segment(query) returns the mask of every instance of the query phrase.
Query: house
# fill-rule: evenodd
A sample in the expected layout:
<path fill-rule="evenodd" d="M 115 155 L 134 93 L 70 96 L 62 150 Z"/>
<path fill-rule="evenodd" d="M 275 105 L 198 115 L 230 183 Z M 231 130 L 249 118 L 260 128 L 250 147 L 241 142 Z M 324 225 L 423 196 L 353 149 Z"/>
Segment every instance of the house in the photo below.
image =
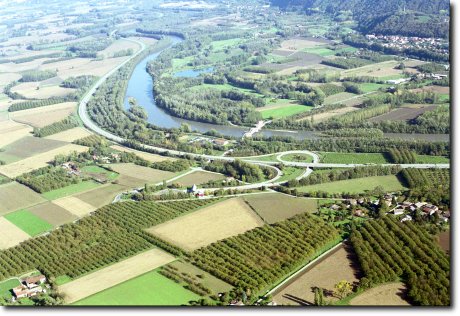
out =
<path fill-rule="evenodd" d="M 187 193 L 193 193 L 193 194 L 197 192 L 197 188 L 196 184 L 193 184 L 193 186 L 189 188 L 187 188 Z"/>
<path fill-rule="evenodd" d="M 418 208 L 420 208 L 427 204 L 426 202 L 418 202 L 414 204 L 416 205 L 415 206 Z"/>
<path fill-rule="evenodd" d="M 213 142 L 215 145 L 221 146 L 224 146 L 229 144 L 229 141 L 225 139 L 217 138 L 219 139 L 214 139 Z"/>
<path fill-rule="evenodd" d="M 394 85 L 398 85 L 408 81 L 411 79 L 405 78 L 399 78 L 401 79 L 391 80 L 387 80 L 387 82 L 386 83 Z"/>
<path fill-rule="evenodd" d="M 358 202 L 356 199 L 349 199 L 348 202 L 350 205 L 355 206 L 359 203 Z"/>
<path fill-rule="evenodd" d="M 403 215 L 404 213 L 404 209 L 399 208 L 395 208 L 394 210 L 393 208 L 393 212 L 395 216 Z"/>
<path fill-rule="evenodd" d="M 365 215 L 363 210 L 359 209 L 353 211 L 353 215 L 359 217 L 364 217 Z"/>
<path fill-rule="evenodd" d="M 29 289 L 32 288 L 36 287 L 46 282 L 46 277 L 43 275 L 39 275 L 37 276 L 33 276 L 23 279 L 23 282 Z"/>
<path fill-rule="evenodd" d="M 61 167 L 66 170 L 69 175 L 77 175 L 77 177 L 81 173 L 78 167 L 75 163 L 71 162 L 66 162 L 61 165 Z"/>
<path fill-rule="evenodd" d="M 330 209 L 335 210 L 336 211 L 340 209 L 340 206 L 336 204 L 335 204 L 331 206 Z"/>
<path fill-rule="evenodd" d="M 405 217 L 401 219 L 401 222 L 410 221 L 412 221 L 412 217 L 410 215 L 406 215 Z"/>
<path fill-rule="evenodd" d="M 430 215 L 430 216 L 439 211 L 439 208 L 436 206 L 429 204 L 428 204 L 424 206 L 423 205 L 422 210 L 425 214 Z"/>

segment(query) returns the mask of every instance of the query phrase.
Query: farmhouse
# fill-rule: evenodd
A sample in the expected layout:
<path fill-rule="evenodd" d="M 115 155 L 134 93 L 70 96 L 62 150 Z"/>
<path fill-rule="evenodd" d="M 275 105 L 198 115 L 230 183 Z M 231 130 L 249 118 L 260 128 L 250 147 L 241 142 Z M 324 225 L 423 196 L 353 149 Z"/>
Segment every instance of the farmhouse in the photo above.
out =
<path fill-rule="evenodd" d="M 71 162 L 66 162 L 62 164 L 61 167 L 65 169 L 69 175 L 75 175 L 79 176 L 81 172 L 80 171 L 78 167 L 75 163 Z"/>
<path fill-rule="evenodd" d="M 386 82 L 389 84 L 398 85 L 408 81 L 410 81 L 410 79 L 408 78 L 399 78 L 401 79 L 389 80 Z"/>
<path fill-rule="evenodd" d="M 46 290 L 40 286 L 46 282 L 46 277 L 43 275 L 39 275 L 37 276 L 33 276 L 23 279 L 21 285 L 18 286 L 12 289 L 14 296 L 15 299 L 25 298 L 26 297 L 31 297 L 35 296 L 39 293 L 46 292 Z"/>

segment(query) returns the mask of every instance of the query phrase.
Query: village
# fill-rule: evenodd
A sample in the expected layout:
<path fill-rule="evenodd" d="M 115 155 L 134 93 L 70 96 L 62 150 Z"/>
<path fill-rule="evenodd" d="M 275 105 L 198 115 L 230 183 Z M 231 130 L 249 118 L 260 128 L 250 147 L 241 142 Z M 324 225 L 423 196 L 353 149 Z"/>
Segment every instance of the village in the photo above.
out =
<path fill-rule="evenodd" d="M 447 41 L 443 39 L 439 38 L 432 38 L 412 37 L 392 35 L 381 35 L 369 34 L 365 36 L 371 43 L 374 41 L 380 43 L 383 47 L 395 48 L 400 50 L 411 49 L 420 49 L 429 50 L 440 54 L 447 55 L 449 54 L 449 45 Z"/>
<path fill-rule="evenodd" d="M 13 294 L 11 301 L 14 302 L 20 299 L 25 298 L 31 298 L 36 296 L 41 293 L 46 293 L 50 289 L 50 285 L 46 283 L 48 279 L 44 275 L 40 274 L 38 275 L 25 277 L 20 280 L 20 285 L 10 289 Z"/>

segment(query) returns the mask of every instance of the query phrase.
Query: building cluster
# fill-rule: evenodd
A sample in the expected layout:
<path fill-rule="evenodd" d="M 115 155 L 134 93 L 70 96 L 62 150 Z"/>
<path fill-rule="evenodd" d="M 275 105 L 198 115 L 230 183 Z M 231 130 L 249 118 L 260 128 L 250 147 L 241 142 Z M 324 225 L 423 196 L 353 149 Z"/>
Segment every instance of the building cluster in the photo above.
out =
<path fill-rule="evenodd" d="M 213 144 L 219 146 L 225 146 L 229 144 L 229 141 L 225 139 L 219 138 L 212 139 L 210 138 L 197 136 L 192 138 L 187 142 L 190 144 L 197 143 L 204 144 L 208 143 Z"/>
<path fill-rule="evenodd" d="M 439 220 L 443 222 L 448 222 L 450 219 L 450 211 L 442 211 L 435 205 L 424 202 L 418 202 L 414 203 L 412 202 L 407 201 L 396 204 L 393 209 L 390 210 L 389 214 L 392 214 L 396 216 L 401 216 L 401 222 L 413 220 L 413 215 L 417 212 L 421 212 L 422 216 L 432 216 L 436 214 L 439 216 Z"/>
<path fill-rule="evenodd" d="M 12 289 L 14 296 L 12 299 L 14 301 L 18 299 L 34 297 L 40 293 L 46 293 L 46 288 L 43 286 L 47 280 L 44 275 L 39 275 L 35 276 L 30 276 L 25 278 L 21 280 L 21 284 L 18 286 Z"/>
<path fill-rule="evenodd" d="M 79 176 L 81 175 L 81 172 L 77 165 L 73 162 L 66 162 L 61 165 L 61 167 L 65 170 L 66 170 L 68 175 L 72 175 Z"/>
<path fill-rule="evenodd" d="M 370 34 L 365 36 L 371 43 L 376 42 L 385 47 L 393 48 L 401 50 L 409 49 L 413 48 L 418 49 L 426 49 L 440 54 L 449 55 L 449 46 L 448 42 L 444 39 L 440 38 L 432 38 L 412 37 L 392 35 L 380 35 Z"/>

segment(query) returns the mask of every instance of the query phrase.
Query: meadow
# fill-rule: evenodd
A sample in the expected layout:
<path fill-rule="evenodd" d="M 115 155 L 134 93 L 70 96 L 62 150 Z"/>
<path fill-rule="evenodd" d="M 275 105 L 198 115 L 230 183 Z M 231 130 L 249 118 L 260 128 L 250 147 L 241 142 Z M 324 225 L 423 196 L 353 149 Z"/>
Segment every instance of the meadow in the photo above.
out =
<path fill-rule="evenodd" d="M 356 193 L 363 193 L 370 190 L 374 189 L 376 187 L 383 187 L 384 191 L 389 191 L 387 192 L 404 190 L 406 189 L 401 183 L 396 176 L 390 175 L 388 176 L 380 176 L 346 180 L 307 186 L 296 188 L 300 192 L 315 192 L 320 191 L 327 192 L 331 194 L 338 193 L 343 193 L 343 192 L 355 194 Z"/>
<path fill-rule="evenodd" d="M 8 215 L 3 216 L 9 221 L 31 236 L 35 236 L 50 230 L 53 228 L 53 225 L 27 210 L 20 210 L 15 212 L 7 214 Z"/>

